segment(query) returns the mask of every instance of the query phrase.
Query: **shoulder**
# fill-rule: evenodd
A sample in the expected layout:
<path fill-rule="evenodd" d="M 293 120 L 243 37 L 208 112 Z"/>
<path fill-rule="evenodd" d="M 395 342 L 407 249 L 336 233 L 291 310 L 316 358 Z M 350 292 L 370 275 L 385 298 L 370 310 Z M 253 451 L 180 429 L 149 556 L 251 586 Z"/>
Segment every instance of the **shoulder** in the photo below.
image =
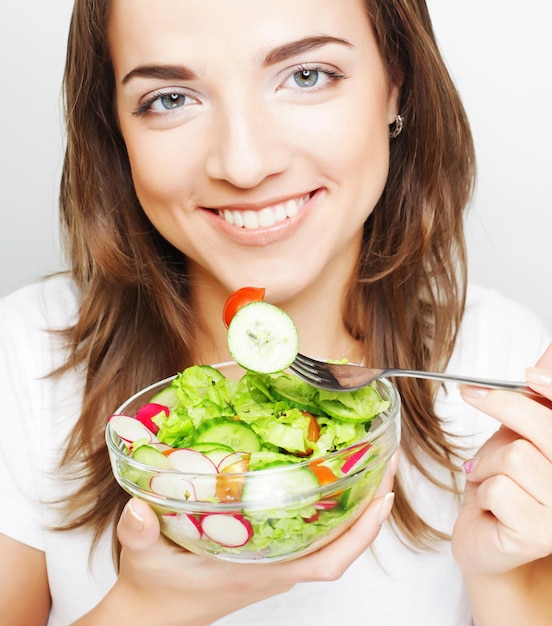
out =
<path fill-rule="evenodd" d="M 65 327 L 73 321 L 77 312 L 77 290 L 75 284 L 67 274 L 59 274 L 38 282 L 28 285 L 0 299 L 0 310 L 3 316 L 31 325 L 47 325 L 59 328 Z"/>
<path fill-rule="evenodd" d="M 55 331 L 61 331 L 75 323 L 78 315 L 78 298 L 76 286 L 68 276 L 60 274 L 22 288 L 0 299 L 0 351 L 7 355 L 12 364 L 16 359 L 21 365 L 24 360 L 28 366 L 31 362 L 38 367 L 40 363 L 50 370 L 60 365 L 63 354 L 61 338 Z M 46 372 L 35 371 L 36 376 L 43 376 Z"/>
<path fill-rule="evenodd" d="M 0 532 L 41 550 L 45 549 L 44 526 L 54 519 L 45 503 L 57 501 L 68 483 L 55 478 L 64 443 L 80 411 L 83 383 L 80 370 L 70 370 L 62 377 L 55 377 L 50 374 L 66 362 L 69 354 L 65 339 L 60 332 L 75 322 L 78 311 L 78 299 L 76 290 L 71 280 L 64 276 L 57 276 L 20 289 L 0 300 L 0 378 L 3 384 L 2 408 L 6 417 L 10 416 L 10 438 L 0 439 L 0 473 L 5 477 L 0 486 Z"/>
<path fill-rule="evenodd" d="M 493 289 L 469 285 L 465 311 L 452 361 L 454 366 L 463 370 L 467 368 L 475 374 L 477 369 L 478 374 L 519 378 L 527 366 L 532 365 L 551 341 L 550 333 L 541 319 L 527 307 L 501 294 Z"/>
<path fill-rule="evenodd" d="M 494 289 L 490 288 L 485 288 L 478 285 L 471 284 L 468 288 L 466 306 L 465 319 L 465 323 L 472 323 L 477 320 L 481 322 L 502 326 L 507 325 L 515 321 L 537 324 L 540 328 L 544 328 L 544 324 L 532 310 L 518 302 L 503 295 Z"/>

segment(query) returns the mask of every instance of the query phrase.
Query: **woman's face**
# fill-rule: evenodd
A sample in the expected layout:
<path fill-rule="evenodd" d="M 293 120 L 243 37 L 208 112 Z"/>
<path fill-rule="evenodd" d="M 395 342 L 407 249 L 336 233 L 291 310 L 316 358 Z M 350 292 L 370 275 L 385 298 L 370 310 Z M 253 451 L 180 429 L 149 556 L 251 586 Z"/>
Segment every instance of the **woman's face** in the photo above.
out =
<path fill-rule="evenodd" d="M 116 110 L 128 153 L 137 194 L 145 213 L 163 236 L 189 257 L 196 285 L 219 286 L 227 292 L 248 284 L 264 285 L 274 302 L 286 300 L 306 289 L 344 283 L 355 266 L 364 222 L 381 194 L 388 173 L 389 127 L 397 112 L 397 89 L 390 85 L 361 0 L 139 0 L 115 0 L 108 34 L 116 81 Z"/>

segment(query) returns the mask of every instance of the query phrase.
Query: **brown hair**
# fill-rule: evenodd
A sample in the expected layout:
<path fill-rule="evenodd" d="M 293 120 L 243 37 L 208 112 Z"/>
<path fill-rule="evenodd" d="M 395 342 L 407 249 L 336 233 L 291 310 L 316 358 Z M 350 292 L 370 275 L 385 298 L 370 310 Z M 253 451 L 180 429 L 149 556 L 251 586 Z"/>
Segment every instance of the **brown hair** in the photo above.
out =
<path fill-rule="evenodd" d="M 106 417 L 135 391 L 192 363 L 194 317 L 186 274 L 186 258 L 157 233 L 145 216 L 134 193 L 125 147 L 117 126 L 113 104 L 114 80 L 106 38 L 110 0 L 76 0 L 70 29 L 64 87 L 67 124 L 67 145 L 60 196 L 62 225 L 73 277 L 81 293 L 79 321 L 67 331 L 72 357 L 60 373 L 77 365 L 87 368 L 81 416 L 75 425 L 62 462 L 67 467 L 79 466 L 83 483 L 66 503 L 70 518 L 65 528 L 92 527 L 96 538 L 118 518 L 127 497 L 113 480 L 102 434 Z M 443 369 L 449 359 L 463 311 L 465 294 L 465 256 L 462 219 L 473 186 L 474 160 L 472 140 L 462 105 L 437 48 L 424 0 L 364 0 L 391 79 L 402 83 L 401 107 L 406 129 L 391 144 L 390 172 L 385 191 L 365 225 L 363 250 L 358 264 L 358 277 L 349 290 L 345 321 L 351 335 L 365 343 L 366 361 L 425 369 Z M 434 483 L 423 458 L 443 463 L 454 475 L 456 453 L 434 411 L 436 387 L 422 381 L 402 379 L 398 385 L 403 401 L 404 452 L 411 463 Z M 397 477 L 394 522 L 410 545 L 425 546 L 442 536 L 415 513 Z M 443 488 L 455 489 L 453 480 Z"/>

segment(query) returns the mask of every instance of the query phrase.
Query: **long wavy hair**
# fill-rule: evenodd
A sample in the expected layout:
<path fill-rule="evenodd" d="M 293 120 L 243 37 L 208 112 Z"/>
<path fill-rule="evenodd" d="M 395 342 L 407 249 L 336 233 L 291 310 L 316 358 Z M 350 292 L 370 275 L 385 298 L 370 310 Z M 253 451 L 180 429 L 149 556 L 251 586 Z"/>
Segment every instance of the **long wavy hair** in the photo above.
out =
<path fill-rule="evenodd" d="M 91 528 L 96 539 L 117 520 L 128 497 L 113 480 L 103 437 L 106 416 L 137 390 L 193 363 L 195 318 L 190 298 L 186 258 L 158 234 L 143 212 L 134 191 L 127 154 L 114 113 L 114 76 L 106 37 L 110 6 L 110 0 L 76 0 L 70 28 L 64 83 L 67 142 L 60 196 L 62 230 L 71 273 L 81 295 L 78 321 L 66 331 L 71 357 L 58 375 L 74 367 L 85 368 L 86 377 L 81 414 L 75 425 L 61 463 L 80 480 L 65 504 L 68 522 L 60 529 Z M 463 214 L 471 195 L 475 174 L 473 142 L 464 109 L 437 47 L 425 0 L 365 0 L 365 6 L 391 80 L 401 84 L 401 112 L 406 123 L 403 133 L 391 142 L 390 171 L 384 193 L 367 221 L 356 279 L 351 284 L 343 316 L 351 336 L 363 343 L 366 362 L 390 363 L 411 368 L 442 370 L 448 363 L 464 309 L 466 273 Z M 437 387 L 427 382 L 404 378 L 398 382 L 403 408 L 403 439 L 408 442 L 403 451 L 409 462 L 431 481 L 454 492 L 458 450 L 451 444 L 434 409 Z M 414 510 L 398 475 L 395 484 L 394 524 L 405 541 L 413 547 L 427 547 L 445 536 L 422 519 Z M 449 469 L 451 480 L 443 485 L 429 473 L 427 458 Z"/>

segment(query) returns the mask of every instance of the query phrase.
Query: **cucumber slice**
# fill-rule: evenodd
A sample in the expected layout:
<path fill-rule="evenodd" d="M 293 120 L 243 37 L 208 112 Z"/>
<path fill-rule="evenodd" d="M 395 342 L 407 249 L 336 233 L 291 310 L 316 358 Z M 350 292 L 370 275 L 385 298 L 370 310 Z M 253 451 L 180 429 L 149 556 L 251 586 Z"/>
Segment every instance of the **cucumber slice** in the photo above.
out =
<path fill-rule="evenodd" d="M 178 405 L 178 401 L 177 390 L 173 385 L 168 385 L 153 396 L 150 401 L 152 403 L 158 404 L 166 406 L 170 409 L 174 409 Z"/>
<path fill-rule="evenodd" d="M 272 373 L 286 369 L 294 361 L 299 349 L 299 339 L 297 329 L 292 319 L 281 309 L 266 302 L 252 302 L 237 311 L 229 325 L 227 335 L 228 346 L 230 353 L 237 363 L 246 369 L 261 373 Z"/>
<path fill-rule="evenodd" d="M 242 452 L 258 452 L 261 448 L 261 444 L 259 438 L 250 426 L 244 422 L 237 420 L 222 418 L 216 418 L 203 422 L 199 427 L 191 445 L 196 448 L 197 444 L 206 443 L 220 442 L 224 445 L 229 446 L 232 450 Z"/>
<path fill-rule="evenodd" d="M 342 508 L 346 510 L 356 505 L 367 497 L 369 496 L 373 496 L 381 480 L 385 466 L 371 471 L 370 472 L 366 471 L 365 475 L 356 483 L 344 491 L 341 495 L 339 500 Z"/>
<path fill-rule="evenodd" d="M 170 469 L 171 465 L 167 457 L 161 452 L 156 449 L 152 446 L 146 444 L 140 446 L 133 451 L 132 458 L 140 462 L 153 467 L 164 468 Z"/>
<path fill-rule="evenodd" d="M 193 449 L 203 453 L 207 457 L 216 465 L 218 466 L 221 460 L 234 453 L 234 450 L 230 446 L 216 443 L 206 442 L 197 442 L 193 444 Z"/>
<path fill-rule="evenodd" d="M 311 505 L 318 501 L 320 497 L 318 493 L 320 485 L 314 473 L 308 467 L 297 467 L 290 471 L 278 472 L 278 468 L 287 469 L 293 463 L 283 463 L 277 462 L 272 464 L 268 464 L 262 469 L 269 470 L 273 468 L 274 472 L 267 472 L 257 478 L 254 474 L 248 479 L 243 488 L 242 501 L 248 505 L 260 502 L 270 503 L 272 507 L 289 502 L 299 508 Z"/>
<path fill-rule="evenodd" d="M 252 471 L 256 471 L 273 467 L 277 464 L 283 465 L 286 464 L 303 462 L 304 459 L 293 455 L 277 452 L 262 450 L 264 451 L 255 452 L 251 454 L 249 462 L 249 469 Z"/>

